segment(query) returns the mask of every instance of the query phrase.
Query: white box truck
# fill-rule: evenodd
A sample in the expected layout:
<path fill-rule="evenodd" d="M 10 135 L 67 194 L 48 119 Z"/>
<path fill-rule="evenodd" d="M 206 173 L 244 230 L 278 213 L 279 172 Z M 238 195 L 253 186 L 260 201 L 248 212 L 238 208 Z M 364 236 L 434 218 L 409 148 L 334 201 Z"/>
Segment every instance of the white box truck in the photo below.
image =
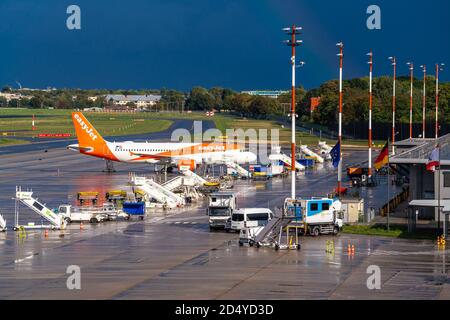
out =
<path fill-rule="evenodd" d="M 318 198 L 312 198 L 310 199 L 286 199 L 284 206 L 284 216 L 292 219 L 292 223 L 306 224 L 307 233 L 314 236 L 318 236 L 322 234 L 338 234 L 343 227 L 342 212 L 342 204 L 338 199 Z"/>
<path fill-rule="evenodd" d="M 230 192 L 217 192 L 209 195 L 208 200 L 207 214 L 209 217 L 209 222 L 210 230 L 224 229 L 227 230 L 229 226 L 229 221 L 231 218 L 233 212 L 236 208 L 236 197 L 234 193 Z"/>

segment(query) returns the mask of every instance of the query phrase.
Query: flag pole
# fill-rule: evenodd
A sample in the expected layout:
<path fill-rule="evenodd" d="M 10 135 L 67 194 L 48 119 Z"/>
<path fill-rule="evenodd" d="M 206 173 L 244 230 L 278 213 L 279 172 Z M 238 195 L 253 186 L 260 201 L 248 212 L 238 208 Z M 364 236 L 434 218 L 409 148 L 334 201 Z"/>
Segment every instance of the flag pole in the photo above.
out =
<path fill-rule="evenodd" d="M 390 230 L 390 166 L 389 147 L 389 138 L 388 141 L 388 168 L 387 166 L 388 171 L 387 188 L 388 197 L 387 214 L 387 227 L 388 233 Z"/>
<path fill-rule="evenodd" d="M 441 199 L 440 192 L 441 187 L 440 184 L 441 170 L 440 147 L 441 146 L 437 145 L 438 149 L 438 161 L 439 165 L 438 174 L 438 194 L 437 192 L 438 198 L 438 223 L 439 223 L 438 227 L 440 230 L 441 214 L 441 204 L 440 197 Z M 446 221 L 444 216 L 443 229 L 443 234 L 446 238 Z"/>

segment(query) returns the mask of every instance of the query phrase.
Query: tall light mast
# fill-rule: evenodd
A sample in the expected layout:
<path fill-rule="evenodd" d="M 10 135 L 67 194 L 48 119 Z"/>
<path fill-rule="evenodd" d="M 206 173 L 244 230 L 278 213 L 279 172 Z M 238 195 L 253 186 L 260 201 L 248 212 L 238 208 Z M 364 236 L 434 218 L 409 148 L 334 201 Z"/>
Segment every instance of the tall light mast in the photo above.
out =
<path fill-rule="evenodd" d="M 396 64 L 397 62 L 396 57 L 389 57 L 389 60 L 391 60 L 393 68 L 393 86 L 392 107 L 392 153 L 394 156 L 395 152 L 395 146 L 394 148 L 395 140 L 395 134 L 396 136 L 395 130 L 396 110 Z"/>
<path fill-rule="evenodd" d="M 342 182 L 342 165 L 343 161 L 342 154 L 342 124 L 343 102 L 343 50 L 344 46 L 343 42 L 339 42 L 341 43 L 336 44 L 340 51 L 338 55 L 339 57 L 339 125 L 338 142 L 340 150 L 340 160 L 338 166 L 338 195 L 340 196 L 341 192 Z"/>
<path fill-rule="evenodd" d="M 414 72 L 414 65 L 412 62 L 408 62 L 407 65 L 409 66 L 410 74 L 410 108 L 409 119 L 410 117 L 409 126 L 409 130 L 410 140 L 412 140 L 413 136 L 413 92 Z"/>
<path fill-rule="evenodd" d="M 372 175 L 372 144 L 373 146 L 372 139 L 372 120 L 373 98 L 372 92 L 373 72 L 373 53 L 372 51 L 367 54 L 369 57 L 369 63 L 368 61 L 369 67 L 369 122 L 368 141 L 368 145 L 369 149 L 368 154 L 368 176 L 369 182 L 370 182 Z"/>
<path fill-rule="evenodd" d="M 296 198 L 296 140 L 296 116 L 297 118 L 296 109 L 296 56 L 296 47 L 301 45 L 302 40 L 297 40 L 296 36 L 300 34 L 302 28 L 294 25 L 283 29 L 286 33 L 291 36 L 291 40 L 286 40 L 285 43 L 292 48 L 291 65 L 292 63 L 292 80 L 291 113 L 290 115 L 292 119 L 292 130 L 291 153 L 291 172 L 292 176 L 291 189 L 291 198 L 294 199 Z"/>
<path fill-rule="evenodd" d="M 423 102 L 422 119 L 422 138 L 425 139 L 426 137 L 426 71 L 426 65 L 421 65 L 420 67 L 422 68 L 423 72 L 423 99 L 422 104 Z"/>
<path fill-rule="evenodd" d="M 439 135 L 439 71 L 443 71 L 443 68 L 445 64 L 441 63 L 442 64 L 436 64 L 436 109 L 436 117 L 435 122 L 436 120 L 435 127 L 435 138 L 438 139 Z"/>

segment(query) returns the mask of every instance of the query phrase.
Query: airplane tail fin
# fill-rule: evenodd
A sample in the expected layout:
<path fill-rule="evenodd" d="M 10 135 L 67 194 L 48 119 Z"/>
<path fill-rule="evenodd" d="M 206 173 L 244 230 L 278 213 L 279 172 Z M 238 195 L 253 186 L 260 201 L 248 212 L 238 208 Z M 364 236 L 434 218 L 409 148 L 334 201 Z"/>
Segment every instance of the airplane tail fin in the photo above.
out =
<path fill-rule="evenodd" d="M 78 141 L 78 145 L 69 146 L 69 149 L 77 150 L 81 153 L 109 160 L 115 161 L 119 161 L 115 154 L 110 150 L 108 143 L 98 132 L 92 125 L 84 116 L 81 112 L 73 112 L 72 117 Z"/>
<path fill-rule="evenodd" d="M 92 125 L 84 116 L 81 112 L 72 112 L 72 118 L 74 125 L 78 141 L 80 147 L 88 147 L 99 150 L 102 150 L 104 145 L 105 145 L 105 141 L 95 128 Z"/>

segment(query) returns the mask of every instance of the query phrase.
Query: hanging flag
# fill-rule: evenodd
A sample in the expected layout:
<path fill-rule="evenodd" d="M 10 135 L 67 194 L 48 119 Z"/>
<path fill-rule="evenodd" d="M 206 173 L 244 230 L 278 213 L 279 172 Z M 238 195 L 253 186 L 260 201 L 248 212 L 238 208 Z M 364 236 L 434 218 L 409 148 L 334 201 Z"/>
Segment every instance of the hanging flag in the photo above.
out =
<path fill-rule="evenodd" d="M 428 171 L 435 172 L 437 166 L 440 166 L 440 149 L 438 145 L 432 152 L 430 156 L 426 165 L 426 170 Z"/>
<path fill-rule="evenodd" d="M 332 163 L 335 168 L 337 168 L 341 159 L 341 152 L 340 143 L 338 142 L 333 148 L 330 152 L 330 155 L 332 159 Z"/>
<path fill-rule="evenodd" d="M 374 166 L 377 171 L 389 163 L 389 142 L 387 142 L 381 151 L 380 155 L 378 157 L 375 162 Z"/>

